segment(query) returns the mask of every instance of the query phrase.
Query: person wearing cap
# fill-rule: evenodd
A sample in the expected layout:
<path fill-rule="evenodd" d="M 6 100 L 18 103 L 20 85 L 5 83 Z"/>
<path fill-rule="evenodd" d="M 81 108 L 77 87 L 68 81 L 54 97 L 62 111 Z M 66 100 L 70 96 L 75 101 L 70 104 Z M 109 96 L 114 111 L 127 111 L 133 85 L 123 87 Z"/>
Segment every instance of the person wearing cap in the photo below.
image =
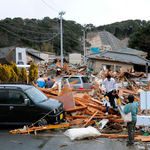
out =
<path fill-rule="evenodd" d="M 48 78 L 48 80 L 45 85 L 45 88 L 51 88 L 53 86 L 54 82 L 49 79 L 51 78 Z"/>
<path fill-rule="evenodd" d="M 107 115 L 109 110 L 109 106 L 113 106 L 111 107 L 116 108 L 116 104 L 114 99 L 116 98 L 117 100 L 117 102 L 120 106 L 121 104 L 121 102 L 119 97 L 118 94 L 117 94 L 115 89 L 109 92 L 104 95 L 105 99 L 105 101 L 103 102 L 103 106 L 107 107 L 106 108 L 106 115 Z M 104 102 L 106 101 L 108 101 L 108 102 Z"/>
<path fill-rule="evenodd" d="M 127 114 L 128 114 L 130 111 L 132 116 L 132 120 L 131 122 L 127 122 L 127 128 L 129 139 L 129 140 L 126 145 L 127 146 L 132 146 L 134 143 L 135 129 L 137 117 L 138 112 L 138 108 L 136 103 L 134 103 L 134 97 L 133 95 L 129 95 L 128 98 L 129 102 L 124 108 L 124 113 Z"/>
<path fill-rule="evenodd" d="M 102 84 L 102 90 L 104 93 L 104 88 L 106 88 L 106 93 L 107 93 L 113 90 L 114 88 L 117 92 L 118 88 L 118 87 L 114 79 L 113 79 L 108 73 L 107 78 L 105 78 Z"/>

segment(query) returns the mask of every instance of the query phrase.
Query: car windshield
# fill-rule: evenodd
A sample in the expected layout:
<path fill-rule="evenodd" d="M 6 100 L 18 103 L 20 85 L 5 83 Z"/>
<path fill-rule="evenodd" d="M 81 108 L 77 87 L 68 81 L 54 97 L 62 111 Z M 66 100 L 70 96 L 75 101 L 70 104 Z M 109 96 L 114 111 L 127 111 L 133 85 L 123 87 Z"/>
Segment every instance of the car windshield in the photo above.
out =
<path fill-rule="evenodd" d="M 48 99 L 43 93 L 36 88 L 35 87 L 31 87 L 33 88 L 30 88 L 26 90 L 25 91 L 31 99 L 35 102 L 41 102 Z"/>

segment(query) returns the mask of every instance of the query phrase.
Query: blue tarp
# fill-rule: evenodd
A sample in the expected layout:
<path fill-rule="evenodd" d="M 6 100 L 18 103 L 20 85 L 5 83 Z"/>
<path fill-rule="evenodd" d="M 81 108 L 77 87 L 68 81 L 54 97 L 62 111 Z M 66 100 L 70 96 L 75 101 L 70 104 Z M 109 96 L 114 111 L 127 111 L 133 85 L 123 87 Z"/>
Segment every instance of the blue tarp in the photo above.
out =
<path fill-rule="evenodd" d="M 87 70 L 89 72 L 94 72 L 92 71 L 91 71 L 88 67 Z"/>
<path fill-rule="evenodd" d="M 56 66 L 56 64 L 57 63 L 53 64 L 47 68 L 57 67 Z"/>
<path fill-rule="evenodd" d="M 100 52 L 100 51 L 99 47 L 91 47 L 91 52 Z"/>

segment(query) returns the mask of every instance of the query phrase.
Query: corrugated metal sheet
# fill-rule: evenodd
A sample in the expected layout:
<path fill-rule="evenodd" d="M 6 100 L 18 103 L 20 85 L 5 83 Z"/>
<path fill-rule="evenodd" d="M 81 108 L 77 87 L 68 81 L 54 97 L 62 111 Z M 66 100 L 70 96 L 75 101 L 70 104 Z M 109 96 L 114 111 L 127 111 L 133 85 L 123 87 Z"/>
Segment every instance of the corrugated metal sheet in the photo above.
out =
<path fill-rule="evenodd" d="M 122 62 L 135 64 L 144 65 L 147 63 L 150 65 L 150 61 L 141 57 L 141 56 L 135 54 L 125 53 L 118 52 L 112 51 L 103 51 L 103 52 L 92 54 L 87 56 L 87 58 L 103 59 L 111 60 L 115 61 L 119 61 Z"/>

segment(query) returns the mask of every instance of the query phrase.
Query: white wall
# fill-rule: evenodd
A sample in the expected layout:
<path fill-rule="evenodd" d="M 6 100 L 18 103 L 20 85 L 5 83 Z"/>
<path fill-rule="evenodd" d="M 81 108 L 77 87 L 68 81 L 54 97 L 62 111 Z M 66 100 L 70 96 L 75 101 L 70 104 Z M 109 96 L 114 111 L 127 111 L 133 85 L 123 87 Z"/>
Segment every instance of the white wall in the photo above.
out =
<path fill-rule="evenodd" d="M 27 62 L 26 57 L 26 48 L 24 48 L 16 47 L 16 64 L 18 64 L 18 62 L 23 62 L 24 64 L 25 66 Z M 18 55 L 18 53 L 21 53 L 22 55 L 22 60 L 19 60 Z"/>
<path fill-rule="evenodd" d="M 78 63 L 76 64 L 81 64 L 81 54 L 75 53 L 71 53 L 73 54 L 69 54 L 69 63 L 75 64 Z"/>

